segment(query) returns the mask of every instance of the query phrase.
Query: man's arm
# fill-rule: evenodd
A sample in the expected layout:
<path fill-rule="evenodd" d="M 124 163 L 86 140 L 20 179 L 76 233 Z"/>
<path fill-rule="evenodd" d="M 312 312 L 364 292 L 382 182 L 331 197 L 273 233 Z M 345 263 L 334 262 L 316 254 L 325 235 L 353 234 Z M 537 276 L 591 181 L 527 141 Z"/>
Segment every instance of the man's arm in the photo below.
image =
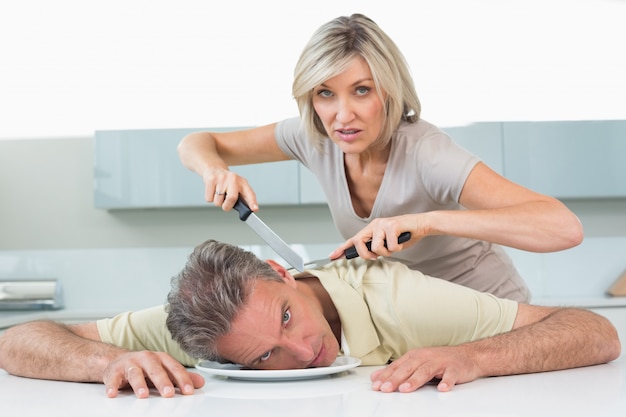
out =
<path fill-rule="evenodd" d="M 455 346 L 434 347 L 411 350 L 388 366 L 372 374 L 373 389 L 385 392 L 399 391 L 412 392 L 434 378 L 442 379 L 437 386 L 440 391 L 448 391 L 456 384 L 469 382 L 481 377 L 520 374 L 558 370 L 606 363 L 617 358 L 622 350 L 616 330 L 607 319 L 590 311 L 580 309 L 543 307 L 520 304 L 512 331 L 484 339 Z"/>
<path fill-rule="evenodd" d="M 0 338 L 0 367 L 15 375 L 33 378 L 83 382 L 104 382 L 108 397 L 115 397 L 121 388 L 130 385 L 138 397 L 148 397 L 147 379 L 158 389 L 162 396 L 169 397 L 175 394 L 174 386 L 178 386 L 183 394 L 191 394 L 195 388 L 201 387 L 205 381 L 200 375 L 188 372 L 183 366 L 166 353 L 141 351 L 131 352 L 112 345 L 101 342 L 95 323 L 67 325 L 49 321 L 36 321 L 9 328 Z"/>

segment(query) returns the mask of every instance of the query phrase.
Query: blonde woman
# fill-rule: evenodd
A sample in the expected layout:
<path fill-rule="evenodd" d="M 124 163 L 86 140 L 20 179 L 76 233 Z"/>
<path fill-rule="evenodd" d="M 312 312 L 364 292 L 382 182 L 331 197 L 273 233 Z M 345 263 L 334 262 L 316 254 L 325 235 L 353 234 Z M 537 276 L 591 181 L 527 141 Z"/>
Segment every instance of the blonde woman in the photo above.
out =
<path fill-rule="evenodd" d="M 407 264 L 410 268 L 481 291 L 523 302 L 530 301 L 529 290 L 500 245 L 536 252 L 558 251 L 578 245 L 582 240 L 582 227 L 576 216 L 559 201 L 512 183 L 492 170 L 477 157 L 459 146 L 437 127 L 420 118 L 420 105 L 406 61 L 394 42 L 368 17 L 356 14 L 334 19 L 318 29 L 304 49 L 294 71 L 293 94 L 299 106 L 300 116 L 253 129 L 226 133 L 198 132 L 185 136 L 178 147 L 182 163 L 204 179 L 206 200 L 229 211 L 240 196 L 254 212 L 258 210 L 256 196 L 246 179 L 229 170 L 229 166 L 296 159 L 312 171 L 323 187 L 335 225 L 346 241 L 329 256 L 334 259 L 341 257 L 345 249 L 354 244 L 361 258 L 372 259 L 381 256 Z M 396 238 L 404 231 L 411 232 L 411 239 L 400 245 Z M 371 242 L 371 252 L 364 244 Z"/>

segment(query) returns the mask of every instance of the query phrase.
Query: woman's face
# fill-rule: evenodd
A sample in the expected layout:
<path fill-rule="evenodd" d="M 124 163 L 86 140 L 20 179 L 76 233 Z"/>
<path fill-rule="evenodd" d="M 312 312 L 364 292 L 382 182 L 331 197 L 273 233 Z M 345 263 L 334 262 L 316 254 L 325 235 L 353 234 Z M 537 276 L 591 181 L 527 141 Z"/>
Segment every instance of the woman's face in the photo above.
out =
<path fill-rule="evenodd" d="M 383 103 L 377 93 L 371 72 L 366 62 L 361 57 L 355 57 L 345 71 L 334 77 L 329 79 L 314 89 L 313 106 L 331 140 L 339 146 L 345 154 L 357 154 L 366 150 L 376 141 L 382 128 L 385 114 Z"/>

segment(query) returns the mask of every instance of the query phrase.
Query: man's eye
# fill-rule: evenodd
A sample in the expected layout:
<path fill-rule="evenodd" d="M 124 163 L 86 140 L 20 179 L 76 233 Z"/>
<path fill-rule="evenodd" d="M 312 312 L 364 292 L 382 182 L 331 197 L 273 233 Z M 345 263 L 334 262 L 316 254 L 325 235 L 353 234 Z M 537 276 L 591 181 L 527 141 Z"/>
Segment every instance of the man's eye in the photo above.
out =
<path fill-rule="evenodd" d="M 261 362 L 262 361 L 267 361 L 271 356 L 272 351 L 269 351 L 267 352 L 259 358 Z"/>
<path fill-rule="evenodd" d="M 291 320 L 291 314 L 290 310 L 286 310 L 283 314 L 283 323 L 286 324 Z"/>

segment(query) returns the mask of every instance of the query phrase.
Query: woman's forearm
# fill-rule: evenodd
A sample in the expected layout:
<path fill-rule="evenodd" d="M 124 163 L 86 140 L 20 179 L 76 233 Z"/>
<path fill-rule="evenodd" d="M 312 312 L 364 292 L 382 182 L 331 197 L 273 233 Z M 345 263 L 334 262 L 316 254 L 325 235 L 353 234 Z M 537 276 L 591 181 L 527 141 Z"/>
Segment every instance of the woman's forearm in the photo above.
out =
<path fill-rule="evenodd" d="M 489 209 L 445 211 L 435 211 L 423 214 L 429 218 L 430 234 L 441 235 L 451 235 L 487 241 L 518 249 L 535 252 L 549 252 L 563 250 L 576 246 L 582 242 L 583 236 L 582 226 L 578 218 L 557 200 L 548 199 L 534 202 L 528 202 L 508 207 Z"/>
<path fill-rule="evenodd" d="M 203 177 L 207 168 L 214 168 L 228 170 L 228 166 L 225 162 L 219 155 L 216 144 L 209 132 L 198 132 L 187 135 L 179 144 L 177 148 L 180 160 L 185 167 Z"/>

